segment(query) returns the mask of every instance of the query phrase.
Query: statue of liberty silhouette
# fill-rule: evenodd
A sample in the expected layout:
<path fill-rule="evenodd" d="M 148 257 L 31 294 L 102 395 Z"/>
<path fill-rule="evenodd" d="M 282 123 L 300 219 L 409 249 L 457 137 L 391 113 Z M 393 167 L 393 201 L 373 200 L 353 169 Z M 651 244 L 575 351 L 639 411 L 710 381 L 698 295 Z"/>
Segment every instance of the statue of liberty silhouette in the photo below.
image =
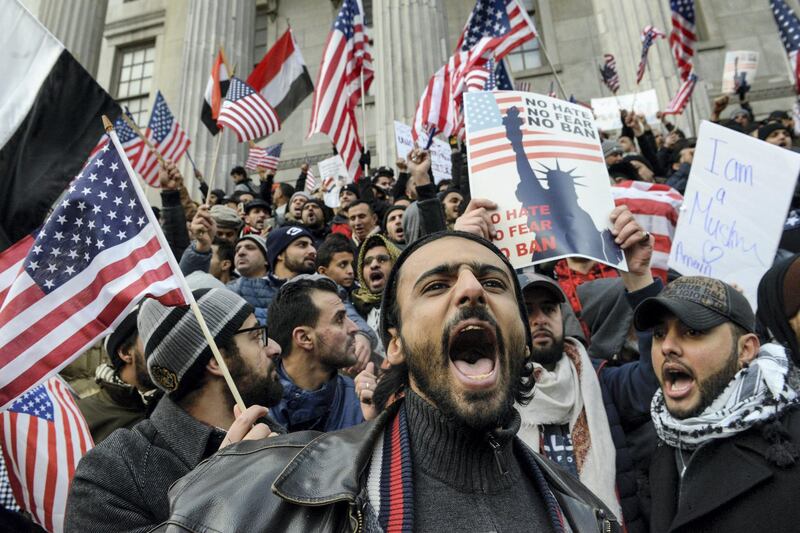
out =
<path fill-rule="evenodd" d="M 545 258 L 577 253 L 603 259 L 610 264 L 617 265 L 623 258 L 622 250 L 614 243 L 614 237 L 608 229 L 598 230 L 589 214 L 579 205 L 576 186 L 585 186 L 575 181 L 582 177 L 573 175 L 574 170 L 562 170 L 556 159 L 556 168 L 549 168 L 543 165 L 543 170 L 538 171 L 544 178 L 547 183 L 547 188 L 543 187 L 531 166 L 525 153 L 523 145 L 522 120 L 516 107 L 510 107 L 502 121 L 505 127 L 507 137 L 511 144 L 516 156 L 516 165 L 520 180 L 516 190 L 516 196 L 523 206 L 549 205 L 550 215 L 541 216 L 537 213 L 528 213 L 528 226 L 540 229 L 536 233 L 536 241 L 554 240 L 556 245 L 555 249 L 539 249 L 534 252 L 534 257 L 537 261 Z M 541 220 L 550 220 L 549 229 L 547 224 L 542 225 Z"/>

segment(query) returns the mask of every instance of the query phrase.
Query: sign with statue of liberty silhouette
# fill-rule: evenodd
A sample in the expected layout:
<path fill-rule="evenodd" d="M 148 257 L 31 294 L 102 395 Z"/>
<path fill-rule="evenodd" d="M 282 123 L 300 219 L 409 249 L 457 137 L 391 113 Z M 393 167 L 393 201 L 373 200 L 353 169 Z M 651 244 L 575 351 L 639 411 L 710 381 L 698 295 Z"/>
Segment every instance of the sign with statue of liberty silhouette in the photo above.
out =
<path fill-rule="evenodd" d="M 571 256 L 593 259 L 613 267 L 628 270 L 623 254 L 610 232 L 609 216 L 614 206 L 599 135 L 590 108 L 542 95 L 510 91 L 465 93 L 464 105 L 471 197 L 490 199 L 498 204 L 498 210 L 491 215 L 495 227 L 494 244 L 519 268 Z"/>

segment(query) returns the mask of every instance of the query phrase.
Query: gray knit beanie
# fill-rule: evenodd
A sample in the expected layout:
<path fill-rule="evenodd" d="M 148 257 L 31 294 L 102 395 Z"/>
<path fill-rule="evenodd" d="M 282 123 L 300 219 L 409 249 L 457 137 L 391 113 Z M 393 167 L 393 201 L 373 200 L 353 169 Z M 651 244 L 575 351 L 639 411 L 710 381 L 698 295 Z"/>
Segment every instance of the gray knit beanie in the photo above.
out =
<path fill-rule="evenodd" d="M 189 307 L 167 307 L 152 299 L 147 299 L 141 304 L 138 316 L 139 335 L 143 343 L 149 373 L 154 383 L 167 393 L 177 390 L 182 379 L 195 362 L 202 358 L 207 360 L 211 355 L 211 350 L 201 330 L 199 323 Z M 227 344 L 249 315 L 253 313 L 253 308 L 242 298 L 229 289 L 196 289 L 193 294 L 208 327 L 217 344 Z"/>

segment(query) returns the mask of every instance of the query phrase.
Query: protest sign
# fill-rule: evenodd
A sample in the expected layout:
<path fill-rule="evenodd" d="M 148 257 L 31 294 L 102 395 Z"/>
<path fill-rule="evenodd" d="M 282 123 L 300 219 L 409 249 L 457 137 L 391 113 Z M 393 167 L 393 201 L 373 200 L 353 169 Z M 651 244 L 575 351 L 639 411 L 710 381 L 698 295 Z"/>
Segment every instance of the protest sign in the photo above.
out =
<path fill-rule="evenodd" d="M 343 186 L 350 181 L 348 170 L 341 156 L 337 155 L 330 158 L 318 162 L 319 175 L 322 185 L 324 203 L 329 207 L 334 208 L 339 207 L 339 192 Z"/>
<path fill-rule="evenodd" d="M 684 275 L 704 275 L 739 285 L 755 309 L 758 282 L 771 265 L 779 242 L 800 167 L 800 154 L 705 121 L 701 125 L 690 174 L 668 264 L 672 268 Z"/>
<path fill-rule="evenodd" d="M 654 88 L 646 91 L 610 97 L 591 99 L 591 106 L 594 113 L 596 126 L 603 131 L 621 129 L 620 109 L 634 109 L 636 113 L 642 113 L 649 124 L 658 124 L 659 120 L 656 115 L 659 110 L 657 95 Z"/>
<path fill-rule="evenodd" d="M 734 76 L 743 74 L 747 83 L 752 84 L 756 75 L 759 57 L 758 52 L 752 51 L 727 51 L 725 57 L 721 92 L 724 94 L 733 94 L 735 91 L 735 81 Z"/>
<path fill-rule="evenodd" d="M 434 138 L 430 148 L 431 158 L 431 167 L 434 177 L 436 185 L 443 179 L 451 179 L 452 175 L 451 153 L 451 149 L 448 143 L 438 138 Z M 413 140 L 410 127 L 400 122 L 395 121 L 395 131 L 397 158 L 406 158 L 413 147 Z M 427 138 L 423 135 L 419 140 L 419 145 L 424 148 L 427 143 Z"/>
<path fill-rule="evenodd" d="M 493 239 L 497 247 L 508 256 L 516 269 L 568 256 L 578 256 L 597 260 L 612 266 L 627 269 L 623 255 L 610 233 L 608 217 L 614 206 L 598 132 L 590 110 L 580 105 L 537 94 L 503 91 L 466 93 L 464 97 L 470 185 L 473 198 L 485 198 L 495 201 L 499 207 L 492 217 L 496 232 Z"/>

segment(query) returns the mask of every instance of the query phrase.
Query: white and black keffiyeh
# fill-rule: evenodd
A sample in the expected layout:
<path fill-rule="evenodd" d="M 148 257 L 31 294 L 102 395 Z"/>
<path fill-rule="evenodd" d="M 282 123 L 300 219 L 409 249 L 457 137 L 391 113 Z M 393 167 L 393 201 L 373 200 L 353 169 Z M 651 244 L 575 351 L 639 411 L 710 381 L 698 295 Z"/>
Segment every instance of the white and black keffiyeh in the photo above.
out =
<path fill-rule="evenodd" d="M 666 409 L 663 392 L 659 389 L 654 396 L 651 405 L 651 414 L 658 436 L 672 447 L 691 450 L 709 440 L 724 438 L 749 429 L 755 425 L 775 420 L 791 405 L 798 403 L 798 395 L 787 383 L 789 364 L 785 348 L 776 344 L 767 344 L 762 346 L 758 356 L 748 366 L 739 371 L 728 386 L 703 413 L 694 417 L 680 420 L 673 417 Z"/>

